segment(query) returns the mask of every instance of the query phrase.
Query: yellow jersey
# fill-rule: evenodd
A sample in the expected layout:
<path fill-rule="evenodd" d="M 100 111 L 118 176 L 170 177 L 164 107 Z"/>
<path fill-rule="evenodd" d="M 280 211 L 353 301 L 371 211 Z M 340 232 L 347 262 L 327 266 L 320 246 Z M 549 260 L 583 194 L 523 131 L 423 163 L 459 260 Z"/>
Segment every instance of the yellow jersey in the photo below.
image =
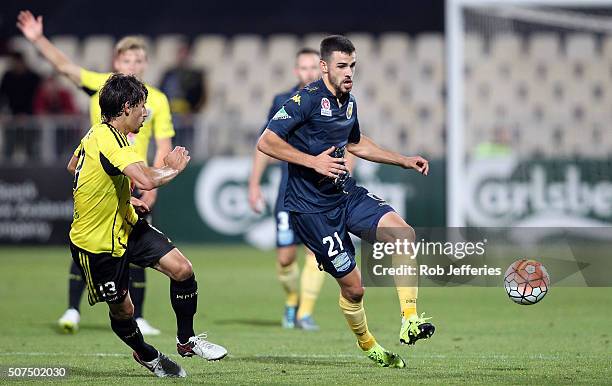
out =
<path fill-rule="evenodd" d="M 137 135 L 133 134 L 128 135 L 129 142 L 133 144 L 138 154 L 140 154 L 146 163 L 149 144 L 152 136 L 158 139 L 167 138 L 171 138 L 175 136 L 168 100 L 164 93 L 156 88 L 146 84 L 148 92 L 147 101 L 145 105 L 148 115 L 139 132 Z M 99 91 L 103 86 L 106 81 L 112 74 L 110 73 L 99 73 L 83 69 L 81 69 L 81 86 L 93 91 L 96 91 L 90 99 L 90 117 L 92 126 L 102 122 L 101 111 L 99 104 Z"/>
<path fill-rule="evenodd" d="M 70 239 L 74 245 L 91 253 L 109 253 L 117 257 L 122 256 L 126 250 L 130 233 L 138 218 L 135 209 L 130 203 L 131 191 L 129 178 L 122 173 L 127 166 L 144 160 L 129 143 L 126 136 L 107 123 L 93 125 L 83 138 L 75 152 L 77 159 L 73 188 L 74 210 L 70 233 Z"/>

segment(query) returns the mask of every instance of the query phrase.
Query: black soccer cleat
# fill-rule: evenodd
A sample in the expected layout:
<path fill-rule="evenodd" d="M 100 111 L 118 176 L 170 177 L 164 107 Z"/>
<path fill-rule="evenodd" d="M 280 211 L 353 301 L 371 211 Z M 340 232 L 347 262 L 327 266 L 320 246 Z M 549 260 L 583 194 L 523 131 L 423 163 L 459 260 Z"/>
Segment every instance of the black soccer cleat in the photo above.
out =
<path fill-rule="evenodd" d="M 158 357 L 152 361 L 148 362 L 141 360 L 136 352 L 133 352 L 133 356 L 136 361 L 144 367 L 155 374 L 158 377 L 179 377 L 183 378 L 187 375 L 184 369 L 179 365 L 171 359 L 162 353 L 158 351 Z"/>

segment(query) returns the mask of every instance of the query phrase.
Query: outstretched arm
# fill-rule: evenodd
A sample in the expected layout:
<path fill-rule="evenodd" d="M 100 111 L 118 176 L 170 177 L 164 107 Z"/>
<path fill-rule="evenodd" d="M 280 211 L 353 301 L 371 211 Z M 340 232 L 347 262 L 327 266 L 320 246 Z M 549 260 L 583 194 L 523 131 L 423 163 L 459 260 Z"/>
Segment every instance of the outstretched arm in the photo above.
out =
<path fill-rule="evenodd" d="M 142 162 L 138 162 L 130 164 L 124 168 L 123 173 L 130 178 L 138 189 L 145 190 L 151 190 L 168 183 L 183 171 L 190 159 L 188 152 L 184 147 L 177 147 L 164 158 L 164 167 L 148 167 Z"/>
<path fill-rule="evenodd" d="M 261 136 L 257 144 L 257 149 L 271 157 L 284 161 L 314 169 L 318 173 L 330 177 L 335 178 L 345 173 L 346 168 L 344 164 L 347 161 L 343 158 L 334 158 L 329 155 L 336 149 L 333 146 L 316 156 L 310 155 L 300 151 L 292 146 L 280 137 L 274 132 L 267 128 Z"/>
<path fill-rule="evenodd" d="M 381 147 L 374 142 L 367 136 L 361 135 L 358 143 L 349 143 L 347 146 L 347 150 L 354 155 L 360 158 L 375 162 L 399 166 L 407 169 L 412 168 L 427 176 L 429 169 L 428 161 L 420 156 L 408 157 L 392 151 L 387 150 Z"/>
<path fill-rule="evenodd" d="M 262 209 L 263 197 L 260 186 L 262 176 L 268 163 L 269 157 L 257 149 L 255 149 L 252 162 L 252 169 L 249 177 L 248 192 L 248 196 L 249 204 L 252 210 L 257 213 L 261 213 Z"/>
<path fill-rule="evenodd" d="M 69 58 L 46 38 L 43 33 L 43 17 L 39 16 L 35 18 L 29 10 L 19 12 L 17 26 L 23 34 L 54 67 L 60 73 L 68 77 L 74 83 L 79 87 L 81 83 L 81 67 L 72 62 Z"/>

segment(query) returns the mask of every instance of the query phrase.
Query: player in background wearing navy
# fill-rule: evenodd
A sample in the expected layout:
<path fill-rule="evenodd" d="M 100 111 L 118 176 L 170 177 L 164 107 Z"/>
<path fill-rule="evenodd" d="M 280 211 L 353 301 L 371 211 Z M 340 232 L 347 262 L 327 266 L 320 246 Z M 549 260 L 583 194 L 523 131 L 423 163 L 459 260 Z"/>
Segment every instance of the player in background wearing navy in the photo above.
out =
<path fill-rule="evenodd" d="M 282 322 L 283 328 L 292 328 L 296 327 L 306 330 L 319 330 L 312 316 L 316 301 L 324 280 L 324 274 L 319 270 L 313 253 L 306 248 L 304 267 L 300 277 L 299 267 L 297 261 L 297 245 L 301 243 L 292 228 L 290 218 L 290 212 L 285 208 L 284 199 L 288 175 L 288 166 L 286 162 L 281 162 L 281 178 L 274 210 L 276 225 L 277 269 L 278 278 L 286 294 L 285 307 Z M 319 52 L 310 48 L 302 48 L 296 55 L 294 72 L 299 84 L 287 91 L 276 95 L 271 106 L 265 128 L 276 112 L 281 108 L 284 103 L 306 85 L 320 78 L 319 63 L 320 59 Z M 270 159 L 267 155 L 255 149 L 253 159 L 253 165 L 249 180 L 249 204 L 256 213 L 262 213 L 264 206 L 264 201 L 260 186 L 262 176 Z"/>
<path fill-rule="evenodd" d="M 337 280 L 340 287 L 339 305 L 361 348 L 370 359 L 381 366 L 403 368 L 406 364 L 400 356 L 384 349 L 369 331 L 363 304 L 364 287 L 355 260 L 355 250 L 348 232 L 370 242 L 394 242 L 398 240 L 415 241 L 414 231 L 387 203 L 356 184 L 345 164 L 345 151 L 369 161 L 388 164 L 416 170 L 426 176 L 429 170 L 428 161 L 421 157 L 409 157 L 381 148 L 369 138 L 361 134 L 354 97 L 350 94 L 356 62 L 355 47 L 345 36 L 335 35 L 321 40 L 321 79 L 308 85 L 287 101 L 271 120 L 258 142 L 258 149 L 269 156 L 289 163 L 289 176 L 284 204 L 291 212 L 292 226 L 304 244 L 315 253 L 318 263 Z M 431 337 L 435 327 L 416 313 L 417 286 L 401 286 L 397 288 L 402 316 L 400 343 L 414 344 L 416 340 Z"/>

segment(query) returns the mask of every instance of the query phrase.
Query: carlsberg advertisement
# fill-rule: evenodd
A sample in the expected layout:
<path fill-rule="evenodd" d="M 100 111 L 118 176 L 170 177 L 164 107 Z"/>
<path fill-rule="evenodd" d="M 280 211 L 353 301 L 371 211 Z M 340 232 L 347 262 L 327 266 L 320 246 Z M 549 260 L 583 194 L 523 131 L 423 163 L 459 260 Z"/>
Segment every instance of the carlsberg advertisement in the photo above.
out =
<path fill-rule="evenodd" d="M 464 198 L 465 202 L 464 211 L 468 225 L 482 227 L 595 227 L 612 225 L 612 160 L 520 160 L 513 158 L 502 158 L 497 159 L 473 161 L 468 168 L 466 176 Z"/>
<path fill-rule="evenodd" d="M 465 173 L 464 212 L 468 226 L 483 227 L 595 227 L 612 225 L 612 160 L 519 160 L 514 157 L 471 161 Z M 253 213 L 248 204 L 248 178 L 251 166 L 250 158 L 220 157 L 190 166 L 172 183 L 160 189 L 159 198 L 153 214 L 154 222 L 173 240 L 187 242 L 215 242 L 222 243 L 245 242 L 261 248 L 272 248 L 275 242 L 275 223 L 273 212 L 281 170 L 273 164 L 268 168 L 261 185 L 266 203 L 266 211 L 260 215 Z M 446 182 L 445 160 L 431 160 L 429 175 L 425 177 L 413 171 L 360 160 L 352 173 L 359 183 L 388 202 L 414 227 L 440 227 L 446 225 Z"/>

